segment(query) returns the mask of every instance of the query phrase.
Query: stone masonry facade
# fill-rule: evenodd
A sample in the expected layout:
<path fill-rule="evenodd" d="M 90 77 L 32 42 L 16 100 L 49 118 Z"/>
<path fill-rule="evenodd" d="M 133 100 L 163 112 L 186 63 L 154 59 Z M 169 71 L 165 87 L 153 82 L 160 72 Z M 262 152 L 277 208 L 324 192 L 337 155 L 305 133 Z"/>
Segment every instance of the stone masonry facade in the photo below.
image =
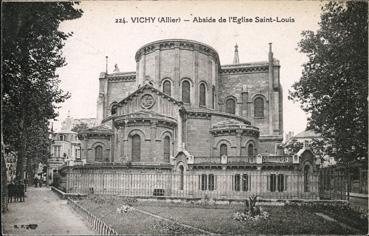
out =
<path fill-rule="evenodd" d="M 227 181 L 225 177 L 216 176 L 220 173 L 233 175 L 232 184 L 239 183 L 237 179 L 243 173 L 249 172 L 257 177 L 262 173 L 266 175 L 264 182 L 253 176 L 252 186 L 267 190 L 266 184 L 277 180 L 275 176 L 281 173 L 293 175 L 299 173 L 312 174 L 316 172 L 314 158 L 284 156 L 280 145 L 283 139 L 283 113 L 282 88 L 280 82 L 280 65 L 278 60 L 274 58 L 270 43 L 266 62 L 239 63 L 237 44 L 234 53 L 234 63 L 229 65 L 221 65 L 217 51 L 210 46 L 197 41 L 178 39 L 169 39 L 148 43 L 137 50 L 135 58 L 137 64 L 135 72 L 120 72 L 117 65 L 113 73 L 102 72 L 99 77 L 99 91 L 97 103 L 97 121 L 100 125 L 80 132 L 78 136 L 81 141 L 81 155 L 88 165 L 94 166 L 92 172 L 101 166 L 111 165 L 123 167 L 122 173 L 157 173 L 169 171 L 180 175 L 189 174 L 200 175 L 199 180 L 196 176 L 196 184 L 211 183 L 213 190 L 217 180 Z M 287 177 L 278 177 L 278 181 L 284 184 L 279 186 L 281 191 L 287 190 Z M 209 180 L 202 179 L 201 175 L 209 176 Z M 73 169 L 78 171 L 78 166 Z"/>

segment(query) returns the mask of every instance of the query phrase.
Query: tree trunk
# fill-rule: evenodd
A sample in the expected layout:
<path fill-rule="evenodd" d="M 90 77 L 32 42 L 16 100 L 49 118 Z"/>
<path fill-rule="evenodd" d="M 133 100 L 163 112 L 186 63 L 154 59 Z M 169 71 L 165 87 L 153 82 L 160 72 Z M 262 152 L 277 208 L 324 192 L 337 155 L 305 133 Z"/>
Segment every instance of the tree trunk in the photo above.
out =
<path fill-rule="evenodd" d="M 23 182 L 24 180 L 24 163 L 26 147 L 26 139 L 25 141 L 26 136 L 24 134 L 25 130 L 24 126 L 25 116 L 24 106 L 22 109 L 22 114 L 21 119 L 19 123 L 20 129 L 20 137 L 19 135 L 20 149 L 18 153 L 17 152 L 17 157 L 16 176 L 16 182 Z"/>

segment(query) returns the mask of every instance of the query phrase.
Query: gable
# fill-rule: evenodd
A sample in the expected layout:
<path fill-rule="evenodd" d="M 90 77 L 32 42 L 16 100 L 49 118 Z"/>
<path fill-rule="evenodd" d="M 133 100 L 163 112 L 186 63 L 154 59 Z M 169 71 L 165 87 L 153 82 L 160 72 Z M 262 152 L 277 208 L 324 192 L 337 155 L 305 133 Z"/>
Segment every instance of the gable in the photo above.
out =
<path fill-rule="evenodd" d="M 144 85 L 144 86 L 140 88 L 131 94 L 120 102 L 119 101 L 118 115 L 124 115 L 132 113 L 136 113 L 140 111 L 148 111 L 170 117 L 177 118 L 179 113 L 179 109 L 182 107 L 182 103 L 154 88 L 148 85 Z"/>

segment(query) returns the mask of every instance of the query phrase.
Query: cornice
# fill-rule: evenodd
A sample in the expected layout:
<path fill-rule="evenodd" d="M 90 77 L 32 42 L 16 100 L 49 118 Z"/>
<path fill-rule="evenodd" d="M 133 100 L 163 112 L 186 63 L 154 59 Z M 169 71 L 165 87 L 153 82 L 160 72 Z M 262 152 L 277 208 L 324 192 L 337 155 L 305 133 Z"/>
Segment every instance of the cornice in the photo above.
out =
<path fill-rule="evenodd" d="M 216 59 L 216 64 L 217 62 L 219 66 L 220 65 L 219 56 L 216 50 L 210 46 L 203 43 L 192 40 L 178 39 L 165 39 L 167 40 L 162 40 L 156 41 L 146 44 L 137 50 L 135 57 L 136 62 L 138 62 L 142 56 L 153 52 L 157 50 L 162 50 L 175 49 L 177 48 L 185 50 L 190 50 L 197 51 L 204 54 L 209 55 Z"/>

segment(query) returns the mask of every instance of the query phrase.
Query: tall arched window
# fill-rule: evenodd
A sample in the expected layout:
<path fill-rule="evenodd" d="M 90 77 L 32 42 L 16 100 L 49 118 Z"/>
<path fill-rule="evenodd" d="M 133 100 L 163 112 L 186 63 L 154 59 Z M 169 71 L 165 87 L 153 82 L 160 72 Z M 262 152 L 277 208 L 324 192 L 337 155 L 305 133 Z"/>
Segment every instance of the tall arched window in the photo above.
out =
<path fill-rule="evenodd" d="M 248 156 L 254 156 L 254 145 L 251 143 L 249 143 L 248 146 Z"/>
<path fill-rule="evenodd" d="M 205 106 L 206 104 L 206 88 L 204 83 L 201 83 L 200 86 L 200 90 L 199 105 L 201 106 Z"/>
<path fill-rule="evenodd" d="M 167 95 L 171 96 L 171 82 L 168 80 L 166 80 L 163 84 L 163 93 L 167 94 Z"/>
<path fill-rule="evenodd" d="M 231 98 L 228 98 L 226 101 L 226 112 L 231 114 L 235 114 L 235 100 Z"/>
<path fill-rule="evenodd" d="M 182 84 L 182 102 L 186 103 L 190 103 L 190 82 L 188 81 L 183 81 Z"/>
<path fill-rule="evenodd" d="M 115 115 L 117 113 L 117 109 L 119 107 L 115 104 L 114 104 L 111 109 L 111 115 Z"/>
<path fill-rule="evenodd" d="M 169 136 L 165 136 L 163 144 L 164 156 L 164 161 L 169 163 L 170 159 L 170 138 Z"/>
<path fill-rule="evenodd" d="M 132 161 L 135 162 L 139 162 L 141 157 L 141 137 L 137 134 L 136 134 L 132 136 Z"/>
<path fill-rule="evenodd" d="M 265 117 L 264 116 L 264 102 L 263 98 L 259 97 L 254 100 L 254 117 L 261 118 Z"/>
<path fill-rule="evenodd" d="M 103 151 L 102 146 L 99 145 L 95 147 L 95 161 L 103 161 Z"/>
<path fill-rule="evenodd" d="M 220 147 L 220 156 L 226 155 L 227 157 L 227 145 L 225 144 L 221 144 Z"/>

